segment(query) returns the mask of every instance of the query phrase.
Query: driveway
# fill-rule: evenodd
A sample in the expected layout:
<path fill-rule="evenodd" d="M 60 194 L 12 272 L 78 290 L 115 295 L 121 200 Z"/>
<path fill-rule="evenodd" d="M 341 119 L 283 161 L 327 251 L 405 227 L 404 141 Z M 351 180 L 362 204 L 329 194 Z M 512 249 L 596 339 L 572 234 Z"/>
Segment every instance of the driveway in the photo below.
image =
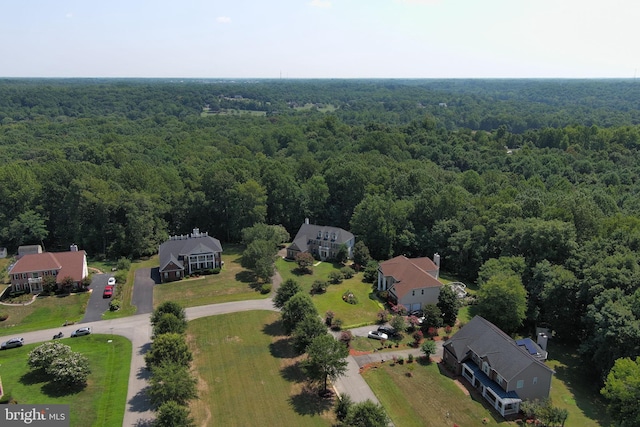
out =
<path fill-rule="evenodd" d="M 136 314 L 143 314 L 152 313 L 153 309 L 153 289 L 156 282 L 155 276 L 152 274 L 158 274 L 158 268 L 150 269 L 152 268 L 141 268 L 135 271 L 134 285 L 131 305 L 137 306 L 137 310 Z"/>
<path fill-rule="evenodd" d="M 103 298 L 103 292 L 109 278 L 114 275 L 108 274 L 94 274 L 92 278 L 90 289 L 91 289 L 91 293 L 84 316 L 80 323 L 94 322 L 102 319 L 102 314 L 109 309 L 109 304 L 112 298 Z"/>

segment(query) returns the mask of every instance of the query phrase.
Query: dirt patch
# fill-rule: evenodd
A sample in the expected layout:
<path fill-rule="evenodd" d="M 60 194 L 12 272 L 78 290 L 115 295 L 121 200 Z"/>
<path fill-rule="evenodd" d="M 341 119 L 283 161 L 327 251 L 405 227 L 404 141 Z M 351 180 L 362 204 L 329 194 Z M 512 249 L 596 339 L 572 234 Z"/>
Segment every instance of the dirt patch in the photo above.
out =
<path fill-rule="evenodd" d="M 363 351 L 352 349 L 350 347 L 349 352 L 350 356 L 358 356 L 368 354 L 372 353 L 369 351 Z"/>
<path fill-rule="evenodd" d="M 232 336 L 228 336 L 223 340 L 226 342 L 240 342 L 243 340 L 240 337 L 236 336 L 230 337 Z"/>

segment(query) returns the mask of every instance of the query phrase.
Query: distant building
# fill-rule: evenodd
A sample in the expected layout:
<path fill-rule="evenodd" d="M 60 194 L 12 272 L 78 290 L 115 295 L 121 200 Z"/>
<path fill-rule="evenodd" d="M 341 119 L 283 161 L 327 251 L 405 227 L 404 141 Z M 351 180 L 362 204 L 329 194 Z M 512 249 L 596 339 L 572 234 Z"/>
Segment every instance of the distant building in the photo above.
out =
<path fill-rule="evenodd" d="M 11 268 L 9 272 L 12 292 L 29 292 L 35 294 L 39 293 L 43 291 L 43 279 L 47 276 L 54 276 L 59 287 L 66 278 L 70 277 L 73 281 L 75 289 L 80 287 L 84 278 L 88 276 L 88 269 L 85 250 L 77 250 L 76 246 L 74 250 L 64 252 L 37 252 L 24 254 Z M 40 245 L 33 245 L 38 247 L 41 251 Z"/>
<path fill-rule="evenodd" d="M 335 257 L 341 245 L 346 245 L 349 260 L 353 257 L 353 249 L 355 242 L 355 238 L 353 234 L 339 227 L 327 226 L 322 226 L 309 223 L 308 217 L 298 231 L 291 245 L 287 249 L 287 258 L 294 259 L 297 254 L 308 252 L 318 259 L 323 260 L 331 259 Z"/>
<path fill-rule="evenodd" d="M 43 250 L 41 245 L 22 245 L 24 246 L 19 246 L 18 251 L 18 258 L 28 254 L 38 254 L 43 253 Z"/>
<path fill-rule="evenodd" d="M 5 247 L 0 247 L 0 259 L 2 258 L 6 258 L 7 256 L 7 248 Z"/>
<path fill-rule="evenodd" d="M 222 264 L 221 255 L 222 251 L 222 246 L 219 240 L 209 236 L 207 232 L 200 232 L 198 228 L 194 228 L 192 234 L 171 236 L 169 240 L 160 245 L 159 250 L 160 267 L 159 270 L 162 283 L 164 282 L 179 280 L 195 272 L 217 268 L 221 268 Z"/>

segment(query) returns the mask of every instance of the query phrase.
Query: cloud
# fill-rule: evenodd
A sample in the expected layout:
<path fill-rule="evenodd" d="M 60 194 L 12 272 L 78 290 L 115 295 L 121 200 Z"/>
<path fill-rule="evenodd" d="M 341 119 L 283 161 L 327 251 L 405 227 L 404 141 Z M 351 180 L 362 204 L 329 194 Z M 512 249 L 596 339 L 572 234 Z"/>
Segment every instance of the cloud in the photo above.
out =
<path fill-rule="evenodd" d="M 311 2 L 309 2 L 309 5 L 313 7 L 324 8 L 328 8 L 332 6 L 332 4 L 330 1 L 326 0 L 311 0 Z"/>
<path fill-rule="evenodd" d="M 226 16 L 220 16 L 216 18 L 216 20 L 218 23 L 227 24 L 231 22 L 231 18 Z"/>
<path fill-rule="evenodd" d="M 73 17 L 73 13 L 68 13 L 65 15 L 67 19 L 72 19 Z"/>
<path fill-rule="evenodd" d="M 441 0 L 394 0 L 401 3 L 409 4 L 422 5 L 426 5 L 437 4 L 441 2 Z"/>

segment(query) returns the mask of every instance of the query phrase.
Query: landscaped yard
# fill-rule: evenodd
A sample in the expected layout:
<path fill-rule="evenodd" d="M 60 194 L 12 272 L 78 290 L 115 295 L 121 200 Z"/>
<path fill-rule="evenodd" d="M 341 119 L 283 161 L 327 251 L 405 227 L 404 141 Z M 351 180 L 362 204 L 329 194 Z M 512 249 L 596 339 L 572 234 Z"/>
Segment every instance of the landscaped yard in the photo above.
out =
<path fill-rule="evenodd" d="M 48 382 L 46 377 L 32 372 L 27 364 L 27 353 L 40 344 L 30 344 L 22 347 L 0 352 L 0 362 L 4 392 L 21 404 L 70 404 L 70 425 L 75 427 L 88 426 L 121 426 L 123 421 L 126 399 L 132 347 L 131 342 L 124 337 L 103 335 L 91 335 L 78 339 L 63 339 L 61 342 L 71 347 L 73 351 L 80 352 L 89 359 L 91 371 L 86 388 L 71 393 L 62 391 Z"/>
<path fill-rule="evenodd" d="M 193 365 L 199 378 L 199 399 L 190 402 L 191 415 L 195 418 L 196 425 L 247 426 L 259 424 L 285 426 L 332 426 L 335 422 L 332 407 L 332 401 L 319 398 L 315 392 L 307 392 L 303 375 L 297 364 L 299 360 L 292 352 L 288 337 L 283 336 L 278 313 L 263 311 L 251 311 L 199 319 L 189 322 L 188 341 L 194 355 Z"/>
<path fill-rule="evenodd" d="M 240 265 L 240 260 L 243 248 L 239 246 L 232 246 L 226 245 L 224 250 L 222 258 L 225 263 L 219 274 L 215 274 L 193 278 L 187 278 L 179 281 L 157 285 L 154 289 L 154 308 L 166 301 L 174 301 L 186 307 L 251 299 L 265 298 L 270 296 L 262 294 L 253 288 L 253 274 Z"/>
<path fill-rule="evenodd" d="M 377 314 L 384 306 L 377 298 L 372 290 L 372 284 L 362 282 L 362 272 L 345 281 L 338 285 L 329 285 L 326 293 L 315 295 L 312 298 L 317 309 L 322 317 L 329 309 L 335 313 L 335 318 L 342 320 L 344 329 L 375 323 Z M 331 271 L 339 271 L 339 268 L 328 262 L 322 262 L 318 265 L 313 267 L 313 274 L 298 275 L 294 271 L 298 265 L 294 262 L 286 261 L 282 259 L 278 259 L 275 264 L 284 281 L 291 278 L 297 281 L 302 287 L 305 292 L 310 292 L 313 281 L 318 280 L 328 281 L 328 276 Z M 358 303 L 354 305 L 342 301 L 342 296 L 348 289 L 357 297 Z"/>
<path fill-rule="evenodd" d="M 0 306 L 0 314 L 8 314 L 8 318 L 0 323 L 0 335 L 11 335 L 20 332 L 25 332 L 62 326 L 66 321 L 73 322 L 79 322 L 83 317 L 90 294 L 86 292 L 76 294 L 59 296 L 38 297 L 32 304 L 8 306 L 4 305 Z"/>
<path fill-rule="evenodd" d="M 480 402 L 465 394 L 459 386 L 450 378 L 441 374 L 436 363 L 424 365 L 418 362 L 392 365 L 391 363 L 385 362 L 365 371 L 363 376 L 372 389 L 391 418 L 396 427 L 437 427 L 457 425 L 462 426 L 478 426 L 515 425 L 506 422 L 495 416 Z M 482 423 L 486 417 L 487 424 Z"/>

